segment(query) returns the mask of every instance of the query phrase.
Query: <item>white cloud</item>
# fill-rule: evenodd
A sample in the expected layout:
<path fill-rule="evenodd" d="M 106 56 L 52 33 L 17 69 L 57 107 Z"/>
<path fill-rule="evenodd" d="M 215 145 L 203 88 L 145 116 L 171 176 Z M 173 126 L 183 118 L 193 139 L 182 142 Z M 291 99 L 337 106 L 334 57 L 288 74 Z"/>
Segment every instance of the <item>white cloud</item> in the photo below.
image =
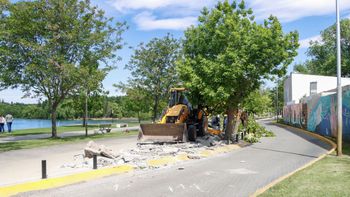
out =
<path fill-rule="evenodd" d="M 267 18 L 271 14 L 278 17 L 282 22 L 288 22 L 300 19 L 304 17 L 313 16 L 317 16 L 326 15 L 330 14 L 335 13 L 335 0 L 277 0 L 279 1 L 273 0 L 252 0 L 248 2 L 249 7 L 253 8 L 255 14 L 258 19 L 263 19 Z M 350 0 L 339 0 L 340 4 L 340 10 L 345 11 L 350 9 Z"/>
<path fill-rule="evenodd" d="M 182 30 L 191 25 L 196 23 L 197 17 L 203 7 L 210 7 L 216 3 L 216 0 L 108 0 L 109 4 L 113 7 L 119 12 L 125 14 L 133 14 L 137 13 L 137 15 L 133 17 L 133 21 L 137 24 L 138 29 L 143 30 L 154 30 L 158 29 L 177 30 Z"/>
<path fill-rule="evenodd" d="M 322 42 L 321 36 L 319 35 L 315 35 L 317 36 L 308 37 L 310 38 L 303 39 L 299 41 L 300 47 L 301 48 L 308 48 L 310 46 L 310 42 L 313 41 L 317 41 Z"/>
<path fill-rule="evenodd" d="M 134 17 L 134 20 L 140 30 L 148 30 L 163 29 L 178 30 L 182 30 L 190 26 L 191 25 L 196 23 L 197 18 L 192 16 L 179 18 L 158 19 L 149 12 L 146 11 L 139 14 Z"/>
<path fill-rule="evenodd" d="M 136 10 L 145 9 L 152 10 L 164 8 L 169 7 L 173 7 L 199 10 L 203 8 L 202 7 L 211 5 L 211 4 L 216 1 L 212 0 L 110 0 L 110 2 L 117 10 L 121 12 L 125 12 L 131 10 Z"/>
<path fill-rule="evenodd" d="M 144 30 L 160 29 L 181 30 L 188 26 L 189 24 L 193 24 L 194 18 L 198 16 L 201 9 L 205 6 L 210 8 L 218 2 L 218 0 L 106 0 L 109 5 L 120 13 L 132 15 L 136 13 L 138 15 L 133 17 L 134 21 L 138 26 L 139 29 Z M 278 17 L 283 22 L 288 22 L 311 16 L 318 16 L 327 15 L 335 13 L 335 0 L 256 0 L 246 1 L 249 7 L 253 8 L 255 16 L 259 20 L 268 18 L 271 14 Z M 350 11 L 350 0 L 338 0 L 340 3 L 341 12 L 345 13 Z M 141 16 L 147 17 L 142 20 Z"/>

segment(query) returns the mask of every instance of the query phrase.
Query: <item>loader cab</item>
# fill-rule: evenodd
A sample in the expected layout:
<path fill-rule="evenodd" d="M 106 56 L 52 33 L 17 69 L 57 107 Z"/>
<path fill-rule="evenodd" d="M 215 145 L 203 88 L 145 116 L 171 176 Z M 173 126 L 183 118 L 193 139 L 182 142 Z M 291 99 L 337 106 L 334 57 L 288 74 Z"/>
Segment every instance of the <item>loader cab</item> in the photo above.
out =
<path fill-rule="evenodd" d="M 170 89 L 170 94 L 169 107 L 172 107 L 179 104 L 183 104 L 188 106 L 189 108 L 190 106 L 190 104 L 186 96 L 186 92 L 185 88 L 174 88 Z"/>

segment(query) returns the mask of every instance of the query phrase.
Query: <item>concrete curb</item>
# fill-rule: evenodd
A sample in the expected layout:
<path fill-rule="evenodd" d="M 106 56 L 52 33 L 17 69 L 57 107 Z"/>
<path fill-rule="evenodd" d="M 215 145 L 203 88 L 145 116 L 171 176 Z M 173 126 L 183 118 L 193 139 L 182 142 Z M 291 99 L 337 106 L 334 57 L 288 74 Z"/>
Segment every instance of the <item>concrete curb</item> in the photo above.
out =
<path fill-rule="evenodd" d="M 123 165 L 119 166 L 99 169 L 65 176 L 45 179 L 31 182 L 27 182 L 19 184 L 7 186 L 0 187 L 0 196 L 11 196 L 20 193 L 38 190 L 42 190 L 55 188 L 77 183 L 91 180 L 108 176 L 113 175 L 125 173 L 135 170 L 134 166 L 128 165 Z M 188 154 L 182 154 L 175 157 L 171 156 L 165 156 L 155 159 L 147 160 L 148 165 L 155 168 L 168 165 L 178 163 L 176 162 L 191 160 L 188 158 Z M 211 150 L 204 150 L 200 152 L 200 156 L 205 158 L 214 156 L 222 153 L 226 153 L 244 147 L 248 145 L 246 142 L 242 144 L 234 144 L 217 147 Z"/>
<path fill-rule="evenodd" d="M 250 196 L 254 197 L 259 195 L 263 193 L 267 190 L 275 185 L 291 176 L 296 173 L 310 166 L 316 162 L 320 160 L 331 153 L 336 149 L 336 144 L 332 141 L 326 138 L 315 133 L 298 128 L 283 124 L 279 123 L 272 123 L 283 127 L 287 127 L 295 129 L 300 132 L 310 135 L 323 141 L 330 144 L 332 147 L 328 152 L 321 155 L 317 158 L 304 165 L 297 169 L 281 177 L 280 177 L 273 181 L 269 184 L 259 189 L 253 194 Z"/>

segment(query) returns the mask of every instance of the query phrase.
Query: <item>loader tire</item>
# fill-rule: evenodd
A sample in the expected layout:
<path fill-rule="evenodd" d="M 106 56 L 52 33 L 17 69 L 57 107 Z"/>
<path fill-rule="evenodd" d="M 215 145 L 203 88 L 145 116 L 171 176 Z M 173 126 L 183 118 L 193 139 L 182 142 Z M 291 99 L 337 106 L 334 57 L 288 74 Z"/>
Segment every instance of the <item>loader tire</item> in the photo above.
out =
<path fill-rule="evenodd" d="M 190 127 L 189 125 L 187 132 L 188 136 L 188 140 L 191 141 L 196 141 L 197 135 L 196 129 L 195 126 L 191 125 Z"/>

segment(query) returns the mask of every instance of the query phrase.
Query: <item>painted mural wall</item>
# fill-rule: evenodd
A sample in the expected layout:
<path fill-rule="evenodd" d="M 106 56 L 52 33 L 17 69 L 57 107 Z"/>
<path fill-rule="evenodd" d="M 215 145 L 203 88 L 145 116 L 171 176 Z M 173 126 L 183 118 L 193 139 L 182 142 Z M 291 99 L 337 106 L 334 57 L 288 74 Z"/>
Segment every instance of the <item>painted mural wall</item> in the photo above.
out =
<path fill-rule="evenodd" d="M 337 107 L 336 94 L 332 94 L 324 96 L 318 94 L 311 97 L 301 104 L 297 104 L 285 106 L 283 110 L 283 118 L 285 123 L 289 124 L 306 129 L 310 131 L 318 133 L 322 135 L 336 137 L 337 135 L 336 120 L 336 111 Z M 345 86 L 347 87 L 343 87 L 343 102 L 342 106 L 343 118 L 343 139 L 350 142 L 350 86 Z"/>
<path fill-rule="evenodd" d="M 285 122 L 291 125 L 302 128 L 306 128 L 306 124 L 307 122 L 305 110 L 302 110 L 306 108 L 305 104 L 299 103 L 300 104 L 296 104 L 285 106 L 283 110 L 283 116 L 284 122 Z"/>

